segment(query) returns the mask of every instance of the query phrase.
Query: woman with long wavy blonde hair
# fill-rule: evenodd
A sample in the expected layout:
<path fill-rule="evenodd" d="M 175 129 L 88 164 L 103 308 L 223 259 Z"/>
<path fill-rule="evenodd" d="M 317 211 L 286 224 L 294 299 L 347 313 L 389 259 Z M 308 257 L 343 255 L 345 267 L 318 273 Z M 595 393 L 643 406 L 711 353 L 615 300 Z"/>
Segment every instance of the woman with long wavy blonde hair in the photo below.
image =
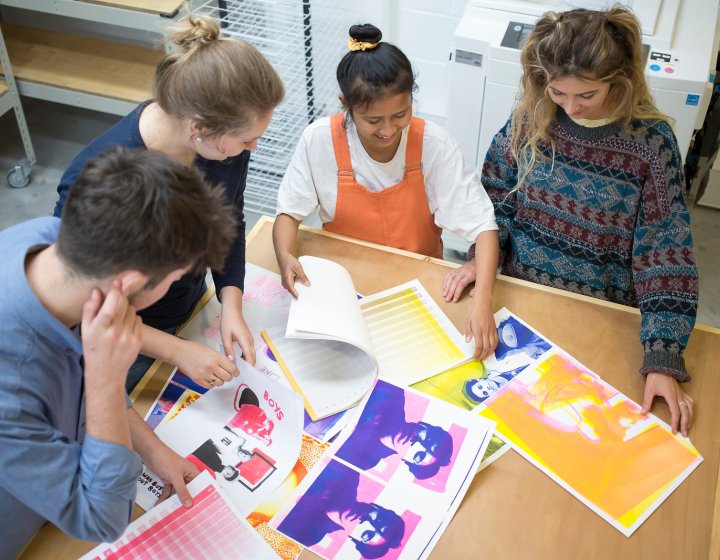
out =
<path fill-rule="evenodd" d="M 618 303 L 641 308 L 640 340 L 644 349 L 644 361 L 640 373 L 646 376 L 643 409 L 648 412 L 656 395 L 667 400 L 671 413 L 671 426 L 686 435 L 693 416 L 693 399 L 681 390 L 678 383 L 690 380 L 682 354 L 696 318 L 698 281 L 684 191 L 681 156 L 669 120 L 656 109 L 644 77 L 645 60 L 639 24 L 632 12 L 619 6 L 602 12 L 580 9 L 560 13 L 549 12 L 539 19 L 521 52 L 523 73 L 518 101 L 509 121 L 496 135 L 484 161 L 482 181 L 494 205 L 500 233 L 502 272 L 515 277 Z"/>
<path fill-rule="evenodd" d="M 636 17 L 630 12 L 621 8 L 615 8 L 603 13 L 581 10 L 547 14 L 537 22 L 521 53 L 521 62 L 524 71 L 521 80 L 520 97 L 511 118 L 512 151 L 516 161 L 520 162 L 520 179 L 529 172 L 540 153 L 539 143 L 554 147 L 554 139 L 551 128 L 559 107 L 564 108 L 562 96 L 552 96 L 553 90 L 549 90 L 549 83 L 558 78 L 571 77 L 589 82 L 600 82 L 609 86 L 603 105 L 604 120 L 615 124 L 631 134 L 639 120 L 670 122 L 669 118 L 657 111 L 644 76 L 645 60 L 640 31 Z M 576 108 L 571 108 L 565 112 L 572 116 Z"/>

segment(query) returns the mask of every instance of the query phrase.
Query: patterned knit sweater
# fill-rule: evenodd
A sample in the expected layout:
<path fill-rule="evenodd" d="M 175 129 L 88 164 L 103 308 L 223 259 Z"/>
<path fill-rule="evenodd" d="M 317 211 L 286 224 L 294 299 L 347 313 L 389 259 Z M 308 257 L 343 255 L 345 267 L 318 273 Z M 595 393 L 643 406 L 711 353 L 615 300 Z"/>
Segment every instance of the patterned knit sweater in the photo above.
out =
<path fill-rule="evenodd" d="M 577 125 L 560 109 L 551 130 L 557 142 L 554 164 L 549 146 L 542 150 L 544 157 L 536 164 L 520 189 L 511 193 L 517 182 L 517 166 L 510 149 L 509 123 L 495 136 L 484 163 L 482 181 L 495 207 L 500 236 L 502 272 L 510 276 L 622 304 L 639 307 L 642 315 L 640 338 L 646 352 L 641 373 L 660 372 L 682 381 L 689 381 L 682 354 L 695 321 L 698 290 L 698 276 L 693 252 L 688 210 L 684 196 L 681 162 L 676 140 L 670 126 L 664 122 L 634 122 L 635 134 L 629 134 L 613 124 L 592 128 Z"/>

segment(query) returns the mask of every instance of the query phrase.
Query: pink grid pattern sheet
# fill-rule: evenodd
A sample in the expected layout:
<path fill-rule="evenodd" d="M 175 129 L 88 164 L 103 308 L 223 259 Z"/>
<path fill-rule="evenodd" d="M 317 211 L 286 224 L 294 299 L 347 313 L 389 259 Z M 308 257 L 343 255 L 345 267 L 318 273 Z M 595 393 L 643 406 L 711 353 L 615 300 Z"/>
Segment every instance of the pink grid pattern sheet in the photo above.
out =
<path fill-rule="evenodd" d="M 254 553 L 257 536 L 252 529 L 221 496 L 213 485 L 207 485 L 194 498 L 194 506 L 189 509 L 180 506 L 168 513 L 152 510 L 132 525 L 123 537 L 105 550 L 96 551 L 94 558 L 98 560 L 113 560 L 130 559 L 137 560 L 166 558 L 194 560 L 200 558 L 237 558 L 239 554 L 251 558 L 262 557 L 265 551 L 260 548 Z"/>

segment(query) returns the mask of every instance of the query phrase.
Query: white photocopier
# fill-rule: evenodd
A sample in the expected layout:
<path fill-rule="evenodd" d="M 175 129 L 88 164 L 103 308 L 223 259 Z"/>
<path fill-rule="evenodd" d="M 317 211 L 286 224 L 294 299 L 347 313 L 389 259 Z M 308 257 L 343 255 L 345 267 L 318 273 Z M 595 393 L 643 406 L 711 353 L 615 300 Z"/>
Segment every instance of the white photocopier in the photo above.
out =
<path fill-rule="evenodd" d="M 601 9 L 615 3 L 605 0 L 575 0 L 557 1 L 525 0 L 469 0 L 455 33 L 449 73 L 447 128 L 463 147 L 466 157 L 480 169 L 491 140 L 509 117 L 515 101 L 521 75 L 520 49 L 537 19 L 546 11 L 564 11 L 578 7 Z M 683 158 L 687 153 L 693 132 L 702 125 L 712 91 L 712 78 L 718 49 L 715 36 L 718 19 L 718 0 L 620 0 L 637 14 L 641 25 L 646 53 L 646 77 L 659 110 L 675 119 L 674 128 Z"/>

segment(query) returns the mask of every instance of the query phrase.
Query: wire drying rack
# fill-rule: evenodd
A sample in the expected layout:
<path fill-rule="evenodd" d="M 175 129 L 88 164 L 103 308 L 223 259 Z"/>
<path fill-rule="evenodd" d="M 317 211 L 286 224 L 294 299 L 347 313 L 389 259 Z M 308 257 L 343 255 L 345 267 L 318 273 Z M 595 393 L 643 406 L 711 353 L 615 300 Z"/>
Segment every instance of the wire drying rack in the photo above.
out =
<path fill-rule="evenodd" d="M 345 52 L 346 30 L 338 16 L 338 10 L 331 0 L 251 0 L 221 1 L 213 0 L 199 6 L 195 11 L 209 14 L 219 20 L 225 35 L 241 38 L 258 48 L 274 66 L 285 84 L 286 94 L 283 103 L 276 109 L 269 128 L 258 143 L 258 147 L 251 157 L 245 194 L 245 211 L 275 216 L 278 187 L 303 129 L 318 118 L 337 112 L 340 108 L 335 71 L 338 62 Z"/>

